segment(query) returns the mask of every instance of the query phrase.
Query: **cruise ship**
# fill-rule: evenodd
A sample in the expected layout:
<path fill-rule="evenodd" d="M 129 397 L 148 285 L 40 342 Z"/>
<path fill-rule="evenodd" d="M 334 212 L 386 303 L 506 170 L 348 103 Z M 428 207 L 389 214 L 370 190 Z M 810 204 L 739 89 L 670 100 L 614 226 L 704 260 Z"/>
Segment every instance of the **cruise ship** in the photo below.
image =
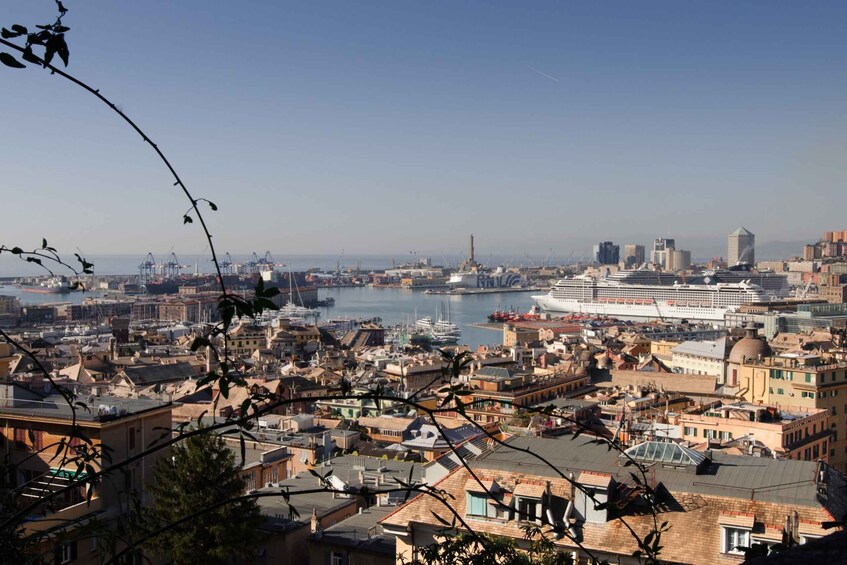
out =
<path fill-rule="evenodd" d="M 533 296 L 540 307 L 551 312 L 566 312 L 621 317 L 723 321 L 727 312 L 736 311 L 741 304 L 768 301 L 768 296 L 762 287 L 745 281 L 734 283 L 691 284 L 687 283 L 657 284 L 654 280 L 653 284 L 623 282 L 621 277 L 599 280 L 583 275 L 559 280 L 547 295 Z"/>
<path fill-rule="evenodd" d="M 739 283 L 744 282 L 760 286 L 770 298 L 781 299 L 790 296 L 791 288 L 786 275 L 767 271 L 753 271 L 748 264 L 740 264 L 726 269 L 718 269 L 708 270 L 685 277 L 677 273 L 657 271 L 647 269 L 627 270 L 620 270 L 607 276 L 607 280 L 630 284 L 641 284 L 669 286 L 680 283 L 709 285 L 719 283 Z"/>

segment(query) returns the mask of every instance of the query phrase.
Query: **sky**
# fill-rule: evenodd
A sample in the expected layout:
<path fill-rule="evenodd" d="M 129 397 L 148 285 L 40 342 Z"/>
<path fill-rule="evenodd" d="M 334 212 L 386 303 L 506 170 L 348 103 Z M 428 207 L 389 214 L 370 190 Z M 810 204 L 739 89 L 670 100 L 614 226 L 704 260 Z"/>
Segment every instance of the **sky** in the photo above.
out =
<path fill-rule="evenodd" d="M 817 241 L 823 231 L 847 228 L 841 205 L 847 173 L 847 2 L 381 2 L 66 1 L 71 73 L 97 88 L 131 116 L 165 152 L 195 196 L 211 199 L 220 210 L 207 215 L 217 249 L 234 253 L 317 254 L 463 254 L 471 232 L 481 253 L 581 256 L 598 240 L 647 244 L 657 237 L 671 237 L 698 257 L 725 254 L 726 234 L 742 225 L 756 234 L 758 243 Z M 150 148 L 102 103 L 65 80 L 36 68 L 17 70 L 0 67 L 2 244 L 33 247 L 45 237 L 62 251 L 87 254 L 208 253 L 197 224 L 182 225 L 188 204 Z M 52 22 L 52 0 L 5 0 L 0 15 L 3 26 Z"/>

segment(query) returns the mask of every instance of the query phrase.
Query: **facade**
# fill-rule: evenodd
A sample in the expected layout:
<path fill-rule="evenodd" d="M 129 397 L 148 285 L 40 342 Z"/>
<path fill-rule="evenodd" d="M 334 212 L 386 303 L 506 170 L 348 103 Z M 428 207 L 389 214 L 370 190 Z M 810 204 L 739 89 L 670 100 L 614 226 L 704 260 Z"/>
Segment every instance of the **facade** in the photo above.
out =
<path fill-rule="evenodd" d="M 658 267 L 667 269 L 669 253 L 675 249 L 675 239 L 660 238 L 656 238 L 654 242 L 651 257 L 651 261 Z"/>
<path fill-rule="evenodd" d="M 744 263 L 752 265 L 755 264 L 755 235 L 742 227 L 740 227 L 728 235 L 727 265 L 731 266 L 740 263 Z"/>
<path fill-rule="evenodd" d="M 671 366 L 674 372 L 696 375 L 712 375 L 718 377 L 718 384 L 724 384 L 726 376 L 726 360 L 727 350 L 726 337 L 711 341 L 686 341 L 676 346 L 671 349 Z"/>
<path fill-rule="evenodd" d="M 779 457 L 785 459 L 829 462 L 829 413 L 825 410 L 791 410 L 739 402 L 715 406 L 698 414 L 682 414 L 673 420 L 678 427 L 682 439 L 693 444 L 704 444 L 708 447 L 734 446 L 751 455 Z M 760 445 L 765 451 L 757 451 Z"/>
<path fill-rule="evenodd" d="M 132 502 L 128 494 L 135 491 L 143 500 L 157 460 L 168 455 L 168 449 L 161 449 L 139 459 L 90 486 L 86 481 L 74 487 L 74 482 L 87 476 L 72 459 L 55 458 L 57 441 L 69 446 L 69 456 L 74 456 L 82 445 L 79 435 L 73 436 L 74 415 L 64 398 L 57 393 L 43 397 L 9 384 L 0 385 L 0 434 L 2 441 L 0 447 L 15 469 L 14 490 L 22 500 L 36 500 L 48 494 L 61 493 L 53 499 L 31 508 L 30 514 L 39 518 L 28 522 L 24 529 L 29 533 L 51 530 L 58 534 L 63 531 L 67 534 L 60 546 L 54 537 L 46 537 L 39 548 L 46 553 L 53 552 L 68 558 L 61 563 L 102 563 L 103 557 L 97 543 L 91 543 L 91 532 L 83 533 L 81 539 L 75 539 L 73 529 L 91 518 L 100 517 L 108 527 L 116 516 L 130 513 Z M 96 449 L 108 449 L 113 462 L 124 461 L 165 438 L 161 431 L 171 429 L 171 404 L 145 399 L 126 399 L 102 395 L 89 402 L 92 411 L 77 410 L 76 421 L 81 431 L 89 438 Z M 109 461 L 99 454 L 92 463 L 97 471 Z"/>
<path fill-rule="evenodd" d="M 617 265 L 620 260 L 620 247 L 614 244 L 610 241 L 604 241 L 594 246 L 594 261 L 602 265 Z"/>
<path fill-rule="evenodd" d="M 832 357 L 807 354 L 784 353 L 760 359 L 752 359 L 742 362 L 738 368 L 740 395 L 743 399 L 754 404 L 771 405 L 812 412 L 824 410 L 829 414 L 829 429 L 823 429 L 819 426 L 813 433 L 829 435 L 828 445 L 830 465 L 840 470 L 847 470 L 847 363 Z"/>
<path fill-rule="evenodd" d="M 773 336 L 779 333 L 808 333 L 816 330 L 835 329 L 847 329 L 847 304 L 810 303 L 797 305 L 795 312 L 780 312 L 769 315 L 763 316 L 764 330 L 766 336 Z"/>
<path fill-rule="evenodd" d="M 645 246 L 637 244 L 626 244 L 624 247 L 624 251 L 622 259 L 625 265 L 625 268 L 636 268 L 644 264 L 646 260 Z"/>
<path fill-rule="evenodd" d="M 666 266 L 667 270 L 680 271 L 684 271 L 691 268 L 691 252 L 687 250 L 680 250 L 674 249 L 673 251 L 669 252 L 668 257 L 669 260 Z"/>
<path fill-rule="evenodd" d="M 0 295 L 0 315 L 16 315 L 20 314 L 20 304 L 17 297 L 8 295 Z"/>
<path fill-rule="evenodd" d="M 466 405 L 466 414 L 476 423 L 505 423 L 513 419 L 523 412 L 525 407 L 563 397 L 586 389 L 590 384 L 590 379 L 587 374 L 577 375 L 537 377 L 527 374 L 517 374 L 505 368 L 485 367 L 468 378 L 468 385 L 472 392 L 470 396 L 462 398 Z"/>

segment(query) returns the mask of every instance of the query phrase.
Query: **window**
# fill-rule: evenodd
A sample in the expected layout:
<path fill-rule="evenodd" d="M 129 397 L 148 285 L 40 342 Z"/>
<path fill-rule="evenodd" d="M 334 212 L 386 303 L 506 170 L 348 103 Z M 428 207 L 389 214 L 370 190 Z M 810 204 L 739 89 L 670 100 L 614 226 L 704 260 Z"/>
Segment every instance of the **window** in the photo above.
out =
<path fill-rule="evenodd" d="M 27 445 L 27 437 L 26 430 L 22 428 L 15 428 L 14 435 L 15 433 L 15 447 L 19 449 L 25 449 Z M 847 410 L 847 405 L 845 405 L 845 409 Z"/>
<path fill-rule="evenodd" d="M 750 543 L 750 530 L 726 526 L 722 526 L 723 533 L 722 538 L 722 553 L 726 553 L 740 555 L 744 553 L 738 547 L 749 547 Z"/>
<path fill-rule="evenodd" d="M 782 388 L 778 388 L 777 390 L 777 394 L 782 395 L 784 394 L 784 392 Z"/>
<path fill-rule="evenodd" d="M 518 500 L 517 511 L 516 515 L 517 519 L 524 521 L 535 521 L 537 516 L 537 508 L 539 501 L 535 499 L 520 497 Z"/>
<path fill-rule="evenodd" d="M 467 504 L 467 514 L 473 516 L 480 516 L 484 517 L 487 516 L 487 496 L 483 494 L 472 493 L 468 493 Z"/>
<path fill-rule="evenodd" d="M 41 430 L 35 430 L 31 432 L 33 444 L 33 450 L 38 451 L 44 449 L 44 432 Z"/>
<path fill-rule="evenodd" d="M 330 565 L 346 565 L 346 560 L 344 554 L 339 552 L 331 552 L 329 561 Z"/>
<path fill-rule="evenodd" d="M 697 437 L 697 428 L 693 427 L 686 427 L 688 426 L 684 427 L 684 435 L 693 436 L 693 437 Z"/>
<path fill-rule="evenodd" d="M 807 373 L 806 375 L 805 373 L 805 381 L 806 383 L 810 383 L 812 381 L 811 376 L 812 378 L 812 375 Z"/>
<path fill-rule="evenodd" d="M 763 546 L 767 547 L 766 554 L 770 554 L 771 548 L 779 543 L 775 540 L 756 538 L 755 537 L 751 539 L 752 546 Z"/>
<path fill-rule="evenodd" d="M 732 432 L 725 431 L 721 431 L 720 434 L 720 439 L 723 440 L 731 440 L 732 438 Z"/>
<path fill-rule="evenodd" d="M 76 546 L 76 542 L 74 541 L 61 546 L 58 557 L 59 557 L 58 562 L 64 564 L 71 563 L 77 556 Z"/>
<path fill-rule="evenodd" d="M 135 448 L 135 442 L 136 438 L 135 427 L 129 427 L 128 430 L 128 446 L 129 450 L 134 450 Z"/>

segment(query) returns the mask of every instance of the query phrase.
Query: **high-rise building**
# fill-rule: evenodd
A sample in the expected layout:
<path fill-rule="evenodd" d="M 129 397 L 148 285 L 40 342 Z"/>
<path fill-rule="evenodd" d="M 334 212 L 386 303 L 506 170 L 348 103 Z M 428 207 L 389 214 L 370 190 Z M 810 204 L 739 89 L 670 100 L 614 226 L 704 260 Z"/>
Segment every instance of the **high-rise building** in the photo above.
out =
<path fill-rule="evenodd" d="M 653 245 L 653 249 L 651 257 L 652 262 L 656 265 L 666 269 L 670 269 L 669 265 L 672 260 L 671 253 L 675 248 L 675 239 L 660 238 L 656 238 Z"/>
<path fill-rule="evenodd" d="M 755 235 L 743 227 L 741 227 L 728 235 L 728 241 L 727 262 L 730 267 L 739 263 L 744 263 L 752 265 L 755 263 L 754 249 L 755 245 Z"/>
<path fill-rule="evenodd" d="M 594 255 L 594 261 L 602 265 L 618 265 L 620 258 L 620 247 L 609 241 L 599 243 L 593 247 Z"/>
<path fill-rule="evenodd" d="M 691 252 L 687 250 L 681 250 L 675 249 L 668 252 L 668 264 L 666 265 L 666 269 L 675 271 L 688 270 L 691 266 Z"/>
<path fill-rule="evenodd" d="M 644 264 L 646 259 L 645 245 L 631 244 L 624 245 L 623 261 L 625 265 L 625 268 L 635 268 Z"/>

